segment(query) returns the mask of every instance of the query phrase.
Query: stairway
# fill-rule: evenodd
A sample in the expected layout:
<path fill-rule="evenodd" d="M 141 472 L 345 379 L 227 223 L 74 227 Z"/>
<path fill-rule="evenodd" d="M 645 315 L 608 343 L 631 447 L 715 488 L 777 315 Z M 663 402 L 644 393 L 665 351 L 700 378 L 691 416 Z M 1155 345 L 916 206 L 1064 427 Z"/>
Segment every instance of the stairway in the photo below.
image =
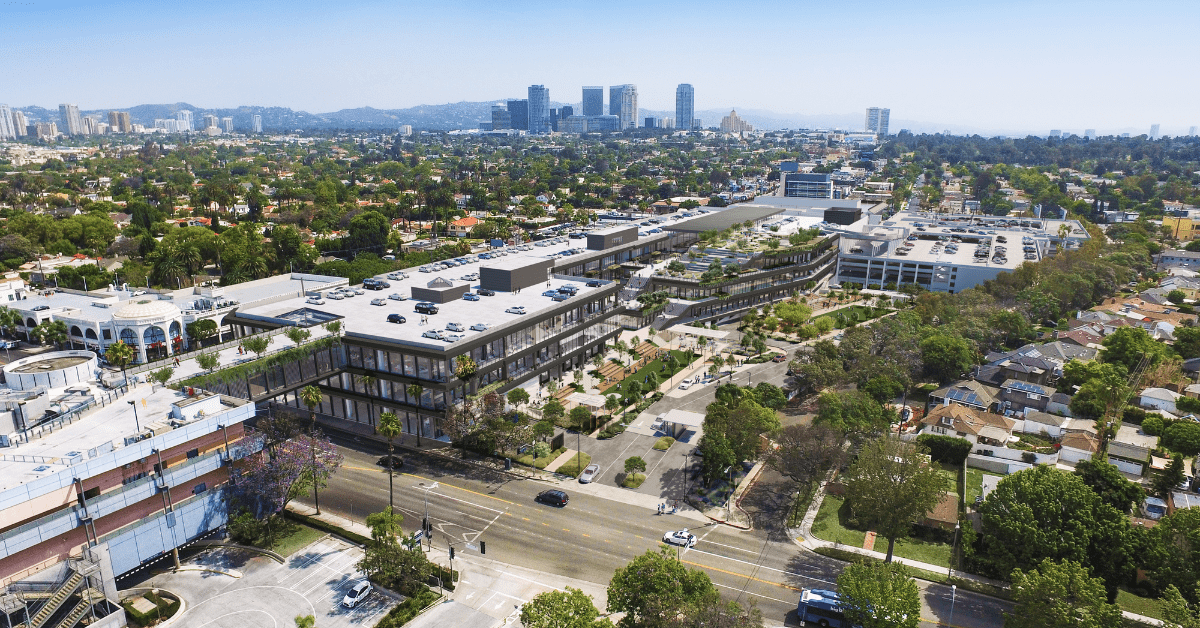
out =
<path fill-rule="evenodd" d="M 32 619 L 30 623 L 30 628 L 41 628 L 62 605 L 75 591 L 83 581 L 84 577 L 78 572 L 73 571 L 71 575 L 63 585 L 46 601 L 38 612 Z"/>
<path fill-rule="evenodd" d="M 104 599 L 104 594 L 97 590 L 89 588 L 83 592 L 83 598 L 73 607 L 68 615 L 63 620 L 56 624 L 56 628 L 73 628 L 89 611 L 92 605 Z"/>

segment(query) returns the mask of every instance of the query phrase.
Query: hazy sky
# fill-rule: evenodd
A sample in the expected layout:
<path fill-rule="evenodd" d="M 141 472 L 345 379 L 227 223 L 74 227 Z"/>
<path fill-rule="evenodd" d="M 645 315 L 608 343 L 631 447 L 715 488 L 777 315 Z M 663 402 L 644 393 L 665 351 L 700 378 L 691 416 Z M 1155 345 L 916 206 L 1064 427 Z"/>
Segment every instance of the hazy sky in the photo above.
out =
<path fill-rule="evenodd" d="M 871 105 L 891 107 L 894 130 L 897 120 L 980 129 L 1043 132 L 1049 129 L 1146 130 L 1157 121 L 1165 134 L 1181 133 L 1200 122 L 1194 31 L 1200 16 L 1200 1 L 1061 1 L 993 0 L 832 2 L 828 0 L 646 2 L 593 2 L 498 0 L 424 2 L 228 0 L 197 2 L 0 0 L 0 101 L 16 107 L 74 102 L 86 110 L 185 101 L 201 107 L 280 105 L 315 113 L 362 106 L 385 108 L 522 96 L 530 83 L 546 84 L 554 101 L 577 102 L 581 85 L 637 84 L 642 108 L 673 109 L 675 85 L 684 81 L 696 86 L 696 109 L 735 107 L 808 115 L 856 113 Z"/>

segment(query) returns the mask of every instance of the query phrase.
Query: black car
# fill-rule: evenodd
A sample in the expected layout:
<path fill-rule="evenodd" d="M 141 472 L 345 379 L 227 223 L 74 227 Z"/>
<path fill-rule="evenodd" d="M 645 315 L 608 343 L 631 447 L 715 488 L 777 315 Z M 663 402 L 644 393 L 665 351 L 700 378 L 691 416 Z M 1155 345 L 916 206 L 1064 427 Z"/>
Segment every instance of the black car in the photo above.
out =
<path fill-rule="evenodd" d="M 390 461 L 390 469 L 398 469 L 403 467 L 404 461 L 398 456 L 383 456 L 377 461 L 377 465 L 387 468 Z"/>
<path fill-rule="evenodd" d="M 536 501 L 561 508 L 566 506 L 569 500 L 568 494 L 560 490 L 547 490 L 538 494 L 535 499 Z"/>
<path fill-rule="evenodd" d="M 406 323 L 406 318 L 399 314 L 393 313 L 388 315 L 387 322 L 401 324 Z"/>
<path fill-rule="evenodd" d="M 592 280 L 585 283 L 586 286 L 590 288 L 595 288 L 603 286 L 603 282 L 596 280 Z"/>
<path fill-rule="evenodd" d="M 424 302 L 416 304 L 415 311 L 422 314 L 433 315 L 438 313 L 438 309 L 435 305 L 431 303 L 426 303 Z"/>
<path fill-rule="evenodd" d="M 494 296 L 495 292 L 489 289 L 481 288 L 476 290 L 476 294 L 483 296 Z"/>

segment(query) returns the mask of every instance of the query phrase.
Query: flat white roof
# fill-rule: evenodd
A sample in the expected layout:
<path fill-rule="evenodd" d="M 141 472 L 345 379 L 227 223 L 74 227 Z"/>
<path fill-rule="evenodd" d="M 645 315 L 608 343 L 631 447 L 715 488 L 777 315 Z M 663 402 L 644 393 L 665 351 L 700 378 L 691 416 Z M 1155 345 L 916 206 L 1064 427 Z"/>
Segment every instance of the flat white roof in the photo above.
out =
<path fill-rule="evenodd" d="M 672 409 L 665 413 L 664 420 L 667 422 L 694 428 L 698 428 L 702 426 L 705 416 L 704 414 L 700 413 L 676 409 Z"/>

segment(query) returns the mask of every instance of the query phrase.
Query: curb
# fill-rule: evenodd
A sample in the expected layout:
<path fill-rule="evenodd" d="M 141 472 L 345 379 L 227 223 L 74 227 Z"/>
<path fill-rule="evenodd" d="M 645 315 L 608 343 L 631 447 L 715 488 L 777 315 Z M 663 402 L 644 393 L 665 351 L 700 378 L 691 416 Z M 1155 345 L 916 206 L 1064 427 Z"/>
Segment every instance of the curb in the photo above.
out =
<path fill-rule="evenodd" d="M 188 606 L 187 600 L 182 596 L 170 590 L 160 587 L 138 587 L 133 589 L 119 590 L 117 593 L 118 600 L 131 596 L 143 594 L 147 592 L 156 591 L 165 592 L 179 600 L 180 606 L 172 617 L 163 622 L 157 624 L 157 628 L 167 628 L 173 624 L 187 612 Z M 122 608 L 121 612 L 125 612 Z"/>
<path fill-rule="evenodd" d="M 246 550 L 266 556 L 282 564 L 287 561 L 284 557 L 273 551 L 257 547 L 228 542 L 211 540 L 206 541 L 202 540 L 195 543 L 196 546 L 218 547 L 227 547 Z"/>

